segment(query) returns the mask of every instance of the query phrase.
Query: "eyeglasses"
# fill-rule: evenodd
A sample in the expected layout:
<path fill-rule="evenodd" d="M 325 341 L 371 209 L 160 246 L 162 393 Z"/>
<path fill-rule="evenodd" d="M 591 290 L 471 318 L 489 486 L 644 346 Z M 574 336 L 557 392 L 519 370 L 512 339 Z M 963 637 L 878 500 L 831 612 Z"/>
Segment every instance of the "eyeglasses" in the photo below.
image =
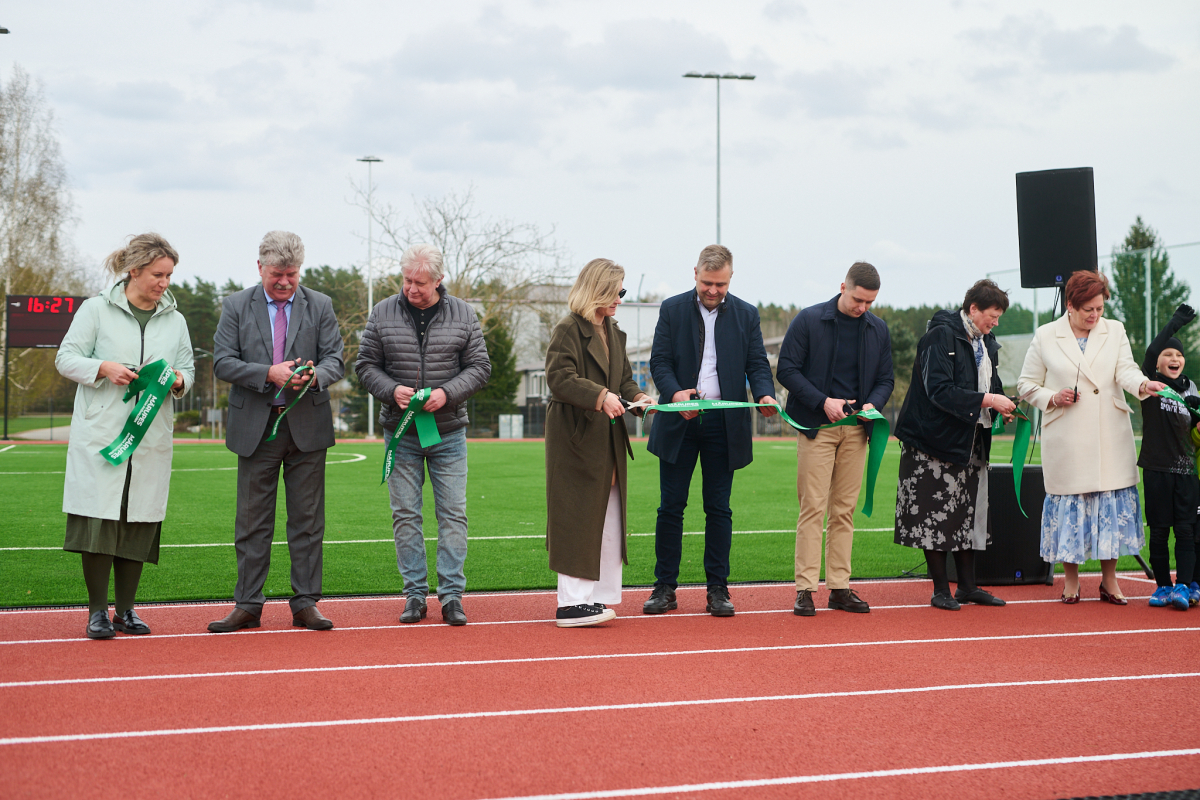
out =
<path fill-rule="evenodd" d="M 623 288 L 618 292 L 618 299 L 623 298 L 626 294 L 627 290 Z"/>

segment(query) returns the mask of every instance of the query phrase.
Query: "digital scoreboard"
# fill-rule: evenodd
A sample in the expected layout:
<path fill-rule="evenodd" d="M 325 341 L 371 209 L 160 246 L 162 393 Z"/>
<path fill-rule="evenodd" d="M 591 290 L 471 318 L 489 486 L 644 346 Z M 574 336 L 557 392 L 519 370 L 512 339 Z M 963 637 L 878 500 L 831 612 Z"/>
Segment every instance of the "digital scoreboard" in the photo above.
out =
<path fill-rule="evenodd" d="M 11 348 L 56 348 L 60 346 L 75 313 L 86 297 L 53 295 L 35 296 L 8 295 L 6 299 L 7 331 L 7 346 Z"/>

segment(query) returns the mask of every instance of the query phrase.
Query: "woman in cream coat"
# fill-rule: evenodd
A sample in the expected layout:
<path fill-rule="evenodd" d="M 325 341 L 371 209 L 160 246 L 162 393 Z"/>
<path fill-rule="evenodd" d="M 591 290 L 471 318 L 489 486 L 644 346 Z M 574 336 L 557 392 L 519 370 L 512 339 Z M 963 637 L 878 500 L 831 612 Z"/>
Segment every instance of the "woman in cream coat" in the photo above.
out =
<path fill-rule="evenodd" d="M 112 638 L 116 631 L 137 635 L 151 632 L 134 610 L 134 599 L 144 562 L 157 563 L 161 525 L 165 517 L 171 472 L 173 417 L 169 406 L 159 410 L 132 456 L 116 467 L 99 454 L 119 436 L 137 399 L 123 400 L 127 388 L 143 365 L 164 358 L 176 374 L 170 393 L 178 399 L 192 386 L 195 373 L 188 327 L 167 287 L 178 257 L 176 251 L 158 234 L 141 234 L 107 258 L 105 265 L 117 280 L 114 286 L 81 304 L 60 347 L 55 363 L 60 374 L 78 384 L 67 455 L 63 508 L 67 516 L 64 550 L 80 553 L 89 600 L 88 638 Z M 116 617 L 108 619 L 109 574 L 115 575 Z"/>
<path fill-rule="evenodd" d="M 1144 543 L 1137 487 L 1137 458 L 1125 392 L 1143 399 L 1164 387 L 1161 383 L 1147 380 L 1134 360 L 1123 324 L 1102 317 L 1104 301 L 1110 298 L 1107 280 L 1101 273 L 1075 272 L 1064 287 L 1068 314 L 1039 328 L 1027 354 L 1018 383 L 1019 394 L 1044 412 L 1042 461 L 1046 494 L 1042 517 L 1041 555 L 1046 561 L 1064 563 L 1065 583 L 1062 601 L 1069 604 L 1079 601 L 1079 563 L 1098 558 L 1102 565 L 1101 600 L 1125 606 L 1116 577 L 1116 561 L 1119 555 L 1137 554 Z"/>

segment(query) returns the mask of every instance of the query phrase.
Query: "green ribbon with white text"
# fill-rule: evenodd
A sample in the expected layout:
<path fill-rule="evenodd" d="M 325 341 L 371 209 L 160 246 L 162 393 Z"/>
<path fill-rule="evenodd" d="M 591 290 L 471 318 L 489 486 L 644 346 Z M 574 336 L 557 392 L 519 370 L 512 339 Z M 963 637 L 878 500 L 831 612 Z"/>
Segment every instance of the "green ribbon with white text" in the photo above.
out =
<path fill-rule="evenodd" d="M 857 425 L 860 420 L 871 420 L 873 424 L 870 436 L 866 472 L 866 494 L 861 514 L 870 517 L 873 513 L 873 500 L 877 477 L 890 433 L 890 428 L 886 419 L 875 409 L 860 410 L 836 422 L 812 428 L 799 424 L 787 415 L 782 406 L 770 403 L 755 403 L 735 401 L 700 399 L 650 406 L 646 409 L 664 412 L 696 411 L 703 413 L 708 411 L 737 408 L 770 408 L 776 410 L 784 421 L 798 431 L 821 430 L 848 425 Z"/>
<path fill-rule="evenodd" d="M 121 402 L 125 403 L 140 393 L 145 393 L 129 415 L 119 437 L 108 446 L 99 451 L 100 456 L 116 467 L 127 460 L 138 447 L 170 391 L 175 379 L 174 371 L 165 360 L 160 359 L 141 368 L 136 379 L 129 384 Z"/>
<path fill-rule="evenodd" d="M 404 414 L 393 435 L 385 452 L 381 484 L 386 483 L 393 469 L 396 448 L 402 436 L 411 425 L 415 424 L 420 445 L 424 448 L 432 446 L 442 441 L 438 431 L 434 414 L 422 408 L 432 394 L 431 387 L 425 387 L 413 395 Z"/>

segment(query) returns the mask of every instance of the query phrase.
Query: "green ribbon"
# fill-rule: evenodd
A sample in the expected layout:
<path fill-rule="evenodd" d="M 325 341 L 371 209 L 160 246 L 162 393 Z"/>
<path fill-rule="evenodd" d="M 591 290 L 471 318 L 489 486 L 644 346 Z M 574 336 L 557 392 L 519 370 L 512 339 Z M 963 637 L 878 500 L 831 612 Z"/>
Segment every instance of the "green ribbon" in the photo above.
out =
<path fill-rule="evenodd" d="M 401 437 L 411 425 L 415 423 L 419 441 L 422 448 L 434 446 L 442 441 L 438 430 L 433 412 L 426 411 L 422 408 L 432 394 L 432 388 L 425 387 L 413 395 L 409 402 L 406 412 L 397 426 L 385 451 L 381 484 L 386 483 L 393 469 L 396 449 Z"/>
<path fill-rule="evenodd" d="M 1200 413 L 1188 406 L 1183 397 L 1179 395 L 1176 391 L 1167 386 L 1155 393 L 1158 397 L 1165 397 L 1175 401 L 1188 410 L 1189 414 L 1195 417 L 1200 417 Z"/>
<path fill-rule="evenodd" d="M 302 398 L 315 376 L 315 370 L 312 366 L 306 365 L 301 365 L 294 370 L 276 394 L 276 398 L 280 397 L 282 393 L 296 375 L 305 371 L 311 371 L 312 373 L 305 381 L 304 385 L 298 390 L 296 396 L 284 409 L 276 418 L 271 432 L 266 441 L 270 442 L 276 438 L 278 430 L 283 418 L 296 404 Z"/>
<path fill-rule="evenodd" d="M 1021 491 L 1023 467 L 1030 443 L 1032 431 L 1032 425 L 1027 415 L 1018 407 L 1012 412 L 1016 418 L 1016 425 L 1012 450 L 1011 464 L 1013 468 L 1013 479 L 1018 507 L 1024 517 L 1029 518 L 1021 504 Z M 1002 433 L 1005 429 L 1002 415 L 993 411 L 994 417 L 992 429 L 993 436 Z"/>
<path fill-rule="evenodd" d="M 144 392 L 142 399 L 137 403 L 127 419 L 120 435 L 108 446 L 98 452 L 111 465 L 118 466 L 128 459 L 139 445 L 162 405 L 174 382 L 174 372 L 165 360 L 160 359 L 141 368 L 136 379 L 129 384 L 122 402 L 127 403 L 139 393 Z"/>
<path fill-rule="evenodd" d="M 861 513 L 869 517 L 873 515 L 873 501 L 877 477 L 890 433 L 890 428 L 886 419 L 875 409 L 860 410 L 836 422 L 812 428 L 801 425 L 787 415 L 782 406 L 770 403 L 755 403 L 735 401 L 700 399 L 650 406 L 646 409 L 669 412 L 696 411 L 702 413 L 713 410 L 766 407 L 776 410 L 785 422 L 798 431 L 821 430 L 848 425 L 857 425 L 860 419 L 874 421 L 870 437 L 866 479 L 866 495 Z"/>

